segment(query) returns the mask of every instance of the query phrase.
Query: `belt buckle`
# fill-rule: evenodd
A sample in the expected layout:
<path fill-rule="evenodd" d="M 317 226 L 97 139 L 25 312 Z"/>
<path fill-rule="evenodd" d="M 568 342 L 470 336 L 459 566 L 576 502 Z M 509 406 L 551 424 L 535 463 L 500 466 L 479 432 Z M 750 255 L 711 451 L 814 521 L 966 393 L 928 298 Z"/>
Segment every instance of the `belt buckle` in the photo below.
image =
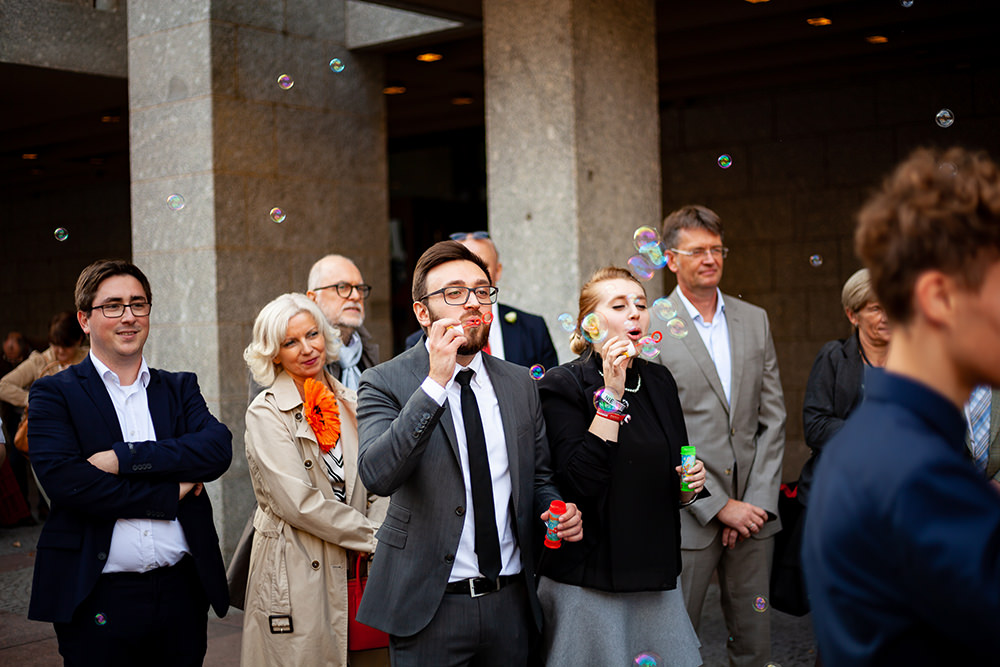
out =
<path fill-rule="evenodd" d="M 488 588 L 480 592 L 477 588 L 476 582 L 479 581 L 484 582 L 484 585 L 490 583 L 490 581 L 484 577 L 480 578 L 469 579 L 470 596 L 474 599 L 499 590 L 499 578 L 494 582 L 492 588 Z"/>

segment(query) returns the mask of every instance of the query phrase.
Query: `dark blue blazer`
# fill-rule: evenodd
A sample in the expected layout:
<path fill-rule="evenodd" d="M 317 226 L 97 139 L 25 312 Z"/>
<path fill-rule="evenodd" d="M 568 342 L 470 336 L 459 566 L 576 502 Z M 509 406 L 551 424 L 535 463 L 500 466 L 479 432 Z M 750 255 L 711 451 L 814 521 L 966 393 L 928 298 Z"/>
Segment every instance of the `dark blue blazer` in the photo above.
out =
<path fill-rule="evenodd" d="M 173 373 L 152 369 L 146 395 L 158 441 L 125 443 L 110 395 L 89 358 L 58 374 L 37 380 L 30 389 L 28 434 L 32 464 L 51 501 L 51 511 L 39 538 L 28 618 L 41 621 L 70 622 L 75 609 L 91 593 L 106 562 L 116 519 L 125 518 L 179 519 L 207 597 L 218 616 L 225 616 L 229 605 L 225 571 L 208 494 L 189 494 L 180 502 L 178 482 L 207 482 L 219 478 L 229 467 L 232 455 L 230 431 L 210 414 L 193 373 Z M 86 461 L 92 454 L 113 448 L 119 459 L 119 475 L 104 472 Z"/>
<path fill-rule="evenodd" d="M 558 357 L 543 318 L 500 303 L 499 308 L 502 331 L 505 360 L 526 367 L 541 364 L 546 370 L 558 366 Z M 405 344 L 408 350 L 422 340 L 423 331 L 417 331 L 407 337 Z"/>

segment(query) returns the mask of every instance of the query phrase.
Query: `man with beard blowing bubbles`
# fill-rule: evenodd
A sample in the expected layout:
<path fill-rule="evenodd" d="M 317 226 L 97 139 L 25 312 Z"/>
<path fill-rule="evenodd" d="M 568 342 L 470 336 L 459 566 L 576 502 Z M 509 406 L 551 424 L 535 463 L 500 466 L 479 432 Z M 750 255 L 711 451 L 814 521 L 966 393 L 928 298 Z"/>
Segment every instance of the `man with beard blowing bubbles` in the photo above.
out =
<path fill-rule="evenodd" d="M 426 335 L 424 341 L 392 360 L 363 372 L 359 392 L 360 477 L 372 492 L 391 497 L 386 519 L 376 535 L 379 544 L 357 619 L 390 634 L 390 657 L 394 667 L 440 664 L 526 665 L 530 646 L 541 626 L 541 610 L 533 583 L 540 524 L 549 519 L 549 502 L 562 499 L 551 478 L 549 450 L 537 387 L 524 367 L 480 353 L 489 338 L 489 314 L 498 292 L 483 261 L 456 241 L 443 241 L 426 250 L 414 268 L 413 310 Z M 580 512 L 568 502 L 556 529 L 561 540 L 579 541 L 583 536 Z"/>

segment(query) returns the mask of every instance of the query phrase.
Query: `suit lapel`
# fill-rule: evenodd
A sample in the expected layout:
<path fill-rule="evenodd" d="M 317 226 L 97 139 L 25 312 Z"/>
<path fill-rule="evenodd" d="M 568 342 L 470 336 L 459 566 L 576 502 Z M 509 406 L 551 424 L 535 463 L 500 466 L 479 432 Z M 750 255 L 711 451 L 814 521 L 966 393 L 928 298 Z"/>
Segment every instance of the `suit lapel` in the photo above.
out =
<path fill-rule="evenodd" d="M 678 294 L 679 288 L 675 288 L 671 296 L 673 302 L 677 307 L 677 316 L 685 323 L 688 333 L 681 341 L 692 356 L 702 372 L 706 380 L 725 410 L 729 415 L 729 403 L 726 399 L 715 365 L 710 356 L 702 338 Z M 729 326 L 731 337 L 733 328 Z M 735 354 L 733 361 L 735 365 Z"/>
<path fill-rule="evenodd" d="M 745 329 L 742 322 L 742 318 L 739 307 L 733 303 L 726 301 L 724 296 L 722 296 L 725 309 L 725 314 L 730 344 L 731 385 L 729 405 L 738 405 L 738 392 L 741 382 L 744 366 L 743 362 L 746 352 Z"/>
<path fill-rule="evenodd" d="M 107 390 L 102 380 L 88 355 L 81 363 L 74 367 L 78 375 L 83 390 L 91 399 L 110 432 L 116 438 L 115 443 L 124 441 L 116 411 Z"/>
<path fill-rule="evenodd" d="M 484 355 L 483 360 L 499 405 L 508 459 L 508 466 L 515 509 L 517 509 L 518 497 L 516 490 L 520 488 L 519 483 L 519 449 L 517 439 L 518 424 L 520 416 L 516 408 L 516 398 L 512 393 L 511 382 L 507 381 L 506 370 L 501 363 Z"/>
<path fill-rule="evenodd" d="M 159 439 L 173 437 L 171 426 L 169 397 L 167 395 L 166 388 L 158 372 L 154 369 L 150 369 L 150 380 L 147 389 L 147 401 L 155 432 L 155 437 Z"/>
<path fill-rule="evenodd" d="M 404 405 L 407 398 L 415 391 L 419 391 L 421 386 L 429 371 L 429 355 L 422 337 L 416 346 L 403 353 L 412 355 L 409 365 L 415 383 L 412 389 L 404 396 L 398 398 Z M 459 455 L 453 417 L 447 397 L 444 404 L 444 410 L 439 421 L 440 426 L 444 429 L 451 449 L 455 458 L 456 463 L 461 467 L 461 460 Z"/>

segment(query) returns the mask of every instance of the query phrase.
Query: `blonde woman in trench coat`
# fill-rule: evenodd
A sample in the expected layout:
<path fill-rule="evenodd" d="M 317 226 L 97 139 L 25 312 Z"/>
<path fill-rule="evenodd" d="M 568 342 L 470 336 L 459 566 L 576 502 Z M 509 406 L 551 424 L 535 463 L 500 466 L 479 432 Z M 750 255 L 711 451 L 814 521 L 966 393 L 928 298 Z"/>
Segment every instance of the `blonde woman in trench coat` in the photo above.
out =
<path fill-rule="evenodd" d="M 326 373 L 324 366 L 336 357 L 340 339 L 313 302 L 301 294 L 284 294 L 263 308 L 254 326 L 253 341 L 243 354 L 258 384 L 270 387 L 259 393 L 247 410 L 245 446 L 251 478 L 258 505 L 254 518 L 255 531 L 246 596 L 241 664 L 245 666 L 304 665 L 348 665 L 347 643 L 348 612 L 347 587 L 349 552 L 372 553 L 376 547 L 375 536 L 389 501 L 369 494 L 357 475 L 358 444 L 355 394 Z M 320 382 L 336 396 L 341 426 L 338 450 L 342 457 L 342 470 L 331 467 L 304 412 L 305 382 L 309 378 Z M 350 654 L 350 665 L 388 665 L 387 649 Z M 276 629 L 287 629 L 289 616 L 292 632 L 272 633 L 272 622 Z"/>

